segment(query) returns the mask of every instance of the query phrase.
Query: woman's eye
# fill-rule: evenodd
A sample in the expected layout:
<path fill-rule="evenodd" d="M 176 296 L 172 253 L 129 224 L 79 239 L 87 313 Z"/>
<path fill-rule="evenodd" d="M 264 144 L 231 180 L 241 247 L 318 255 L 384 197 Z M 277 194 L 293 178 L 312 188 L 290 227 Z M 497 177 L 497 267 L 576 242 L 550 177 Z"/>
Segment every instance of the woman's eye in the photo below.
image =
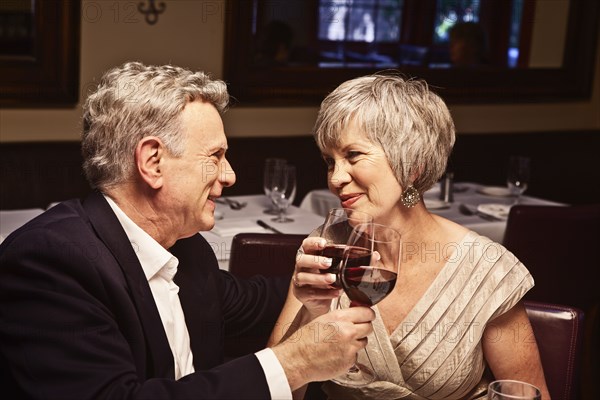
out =
<path fill-rule="evenodd" d="M 354 159 L 362 155 L 362 153 L 357 151 L 349 151 L 347 154 L 347 158 L 350 160 Z"/>
<path fill-rule="evenodd" d="M 325 162 L 328 168 L 329 169 L 333 168 L 335 164 L 335 160 L 332 158 L 326 157 L 325 159 L 324 157 L 324 162 Z"/>

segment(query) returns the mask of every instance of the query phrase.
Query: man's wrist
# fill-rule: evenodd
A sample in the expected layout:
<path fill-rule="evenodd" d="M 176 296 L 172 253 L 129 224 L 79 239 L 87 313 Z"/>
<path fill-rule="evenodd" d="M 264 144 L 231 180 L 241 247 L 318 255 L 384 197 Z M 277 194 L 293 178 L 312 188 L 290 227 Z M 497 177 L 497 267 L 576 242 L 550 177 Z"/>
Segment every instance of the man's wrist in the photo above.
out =
<path fill-rule="evenodd" d="M 287 378 L 288 383 L 292 391 L 293 391 L 305 385 L 310 381 L 306 375 L 307 369 L 307 365 L 304 365 L 300 352 L 296 345 L 288 342 L 289 343 L 283 343 L 271 348 L 271 349 L 277 358 Z"/>

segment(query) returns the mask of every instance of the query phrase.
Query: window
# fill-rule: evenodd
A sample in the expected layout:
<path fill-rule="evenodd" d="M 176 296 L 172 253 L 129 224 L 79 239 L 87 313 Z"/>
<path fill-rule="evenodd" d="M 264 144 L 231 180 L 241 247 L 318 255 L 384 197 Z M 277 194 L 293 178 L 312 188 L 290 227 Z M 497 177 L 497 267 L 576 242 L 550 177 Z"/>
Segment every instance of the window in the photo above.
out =
<path fill-rule="evenodd" d="M 523 0 L 502 0 L 502 2 L 486 0 L 438 0 L 427 2 L 434 11 L 433 19 L 427 16 L 428 7 L 418 6 L 412 0 L 319 0 L 317 18 L 317 63 L 320 68 L 342 67 L 349 68 L 373 67 L 378 68 L 394 68 L 403 65 L 426 65 L 432 68 L 445 68 L 455 66 L 484 65 L 493 63 L 516 68 L 519 51 L 519 39 Z M 508 49 L 506 56 L 491 57 L 487 31 L 492 27 L 503 30 L 501 34 L 496 33 L 494 48 Z M 481 16 L 482 2 L 488 13 L 510 14 L 510 23 L 502 26 L 489 18 L 483 22 Z M 406 20 L 406 30 L 403 23 L 403 15 Z M 308 32 L 309 36 L 316 33 Z"/>
<path fill-rule="evenodd" d="M 386 69 L 397 69 L 407 75 L 425 79 L 432 85 L 440 88 L 439 93 L 449 102 L 514 101 L 530 101 L 534 98 L 556 99 L 561 94 L 589 93 L 593 70 L 593 57 L 600 4 L 597 0 L 559 0 L 563 8 L 548 18 L 548 9 L 537 14 L 537 8 L 547 4 L 536 0 L 229 0 L 226 8 L 225 78 L 233 95 L 247 106 L 255 102 L 267 105 L 317 105 L 327 93 L 344 80 Z M 479 30 L 476 48 L 484 49 L 460 65 L 451 50 L 459 25 L 464 31 Z M 539 32 L 540 23 L 556 37 L 565 38 L 564 46 L 554 40 L 544 43 L 544 36 L 537 36 L 532 49 L 532 31 Z M 554 64 L 533 63 L 534 57 L 550 55 Z"/>

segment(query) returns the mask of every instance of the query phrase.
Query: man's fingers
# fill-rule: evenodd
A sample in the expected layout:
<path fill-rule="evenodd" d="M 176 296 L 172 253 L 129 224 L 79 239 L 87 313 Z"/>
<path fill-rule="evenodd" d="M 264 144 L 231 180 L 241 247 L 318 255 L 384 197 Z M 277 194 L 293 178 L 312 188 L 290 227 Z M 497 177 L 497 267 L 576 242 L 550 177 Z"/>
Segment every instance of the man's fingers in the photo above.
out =
<path fill-rule="evenodd" d="M 302 288 L 302 293 L 297 294 L 301 301 L 305 299 L 312 301 L 331 300 L 337 299 L 339 297 L 341 290 L 337 289 L 329 289 L 309 288 L 303 289 Z"/>
<path fill-rule="evenodd" d="M 375 318 L 375 312 L 371 308 L 365 307 L 353 307 L 345 309 L 333 310 L 331 313 L 334 318 L 347 321 L 352 322 L 356 324 L 365 323 L 369 323 L 368 326 Z"/>

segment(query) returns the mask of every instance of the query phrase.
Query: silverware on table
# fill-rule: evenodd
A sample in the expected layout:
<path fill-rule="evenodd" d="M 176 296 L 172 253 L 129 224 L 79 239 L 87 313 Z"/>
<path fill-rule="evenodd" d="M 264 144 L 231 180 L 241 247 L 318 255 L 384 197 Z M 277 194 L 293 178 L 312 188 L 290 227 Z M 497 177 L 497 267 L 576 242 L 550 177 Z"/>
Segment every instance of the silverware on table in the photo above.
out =
<path fill-rule="evenodd" d="M 262 227 L 273 232 L 279 234 L 281 234 L 284 233 L 275 228 L 265 222 L 261 220 L 257 220 L 257 224 Z"/>
<path fill-rule="evenodd" d="M 490 221 L 500 221 L 502 220 L 491 215 L 478 211 L 475 207 L 462 203 L 460 203 L 459 206 L 459 212 L 464 215 L 471 216 L 477 216 L 483 219 Z"/>

